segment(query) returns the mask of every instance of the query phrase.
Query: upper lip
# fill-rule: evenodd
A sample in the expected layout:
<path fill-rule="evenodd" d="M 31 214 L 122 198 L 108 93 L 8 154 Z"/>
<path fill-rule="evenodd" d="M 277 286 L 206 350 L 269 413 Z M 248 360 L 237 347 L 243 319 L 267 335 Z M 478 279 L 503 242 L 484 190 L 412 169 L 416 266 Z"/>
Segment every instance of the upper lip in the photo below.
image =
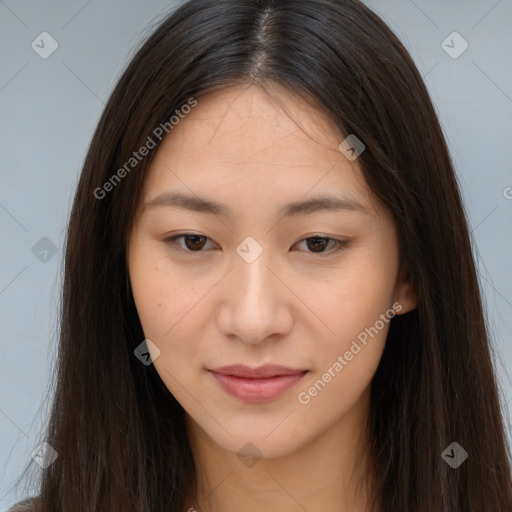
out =
<path fill-rule="evenodd" d="M 308 370 L 301 369 L 293 369 L 278 365 L 265 365 L 254 369 L 244 365 L 231 365 L 209 370 L 216 373 L 245 378 L 267 378 L 284 375 L 294 375 L 304 373 Z"/>

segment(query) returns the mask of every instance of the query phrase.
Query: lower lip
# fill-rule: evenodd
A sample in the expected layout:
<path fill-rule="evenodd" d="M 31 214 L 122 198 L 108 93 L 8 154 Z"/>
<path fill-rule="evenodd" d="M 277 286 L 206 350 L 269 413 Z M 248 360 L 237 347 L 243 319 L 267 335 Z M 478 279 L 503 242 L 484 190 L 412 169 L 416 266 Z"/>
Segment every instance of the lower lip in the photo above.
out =
<path fill-rule="evenodd" d="M 236 398 L 249 403 L 259 403 L 269 401 L 278 397 L 295 385 L 299 380 L 303 378 L 306 372 L 292 375 L 283 375 L 260 379 L 254 378 L 245 378 L 222 374 L 210 371 L 222 388 L 228 393 Z"/>

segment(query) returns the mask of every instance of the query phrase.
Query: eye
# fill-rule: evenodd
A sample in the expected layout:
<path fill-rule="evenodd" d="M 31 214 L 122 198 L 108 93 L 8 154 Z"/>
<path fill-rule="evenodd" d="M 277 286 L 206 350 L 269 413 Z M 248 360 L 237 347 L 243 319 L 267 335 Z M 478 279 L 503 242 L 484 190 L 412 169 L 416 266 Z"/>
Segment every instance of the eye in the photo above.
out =
<path fill-rule="evenodd" d="M 299 243 L 306 243 L 307 248 L 312 248 L 313 250 L 305 252 L 311 252 L 318 255 L 323 256 L 327 256 L 333 253 L 340 251 L 348 246 L 350 242 L 319 236 L 315 236 L 306 238 Z M 334 248 L 329 251 L 325 251 L 325 248 L 330 245 Z"/>
<path fill-rule="evenodd" d="M 206 236 L 190 233 L 185 233 L 169 238 L 165 240 L 171 247 L 171 249 L 178 251 L 187 252 L 201 252 L 205 245 L 205 241 L 210 239 Z M 185 247 L 177 242 L 180 239 L 184 239 Z M 180 248 L 175 248 L 177 244 Z"/>
<path fill-rule="evenodd" d="M 183 252 L 194 253 L 204 252 L 206 241 L 211 240 L 207 237 L 202 235 L 191 233 L 184 233 L 166 239 L 165 242 L 174 250 Z M 305 238 L 298 244 L 306 242 L 306 246 L 313 249 L 305 251 L 322 256 L 326 256 L 339 251 L 347 247 L 350 242 L 319 236 Z M 329 251 L 325 250 L 329 245 L 333 248 Z M 184 245 L 179 243 L 178 240 L 184 241 Z"/>

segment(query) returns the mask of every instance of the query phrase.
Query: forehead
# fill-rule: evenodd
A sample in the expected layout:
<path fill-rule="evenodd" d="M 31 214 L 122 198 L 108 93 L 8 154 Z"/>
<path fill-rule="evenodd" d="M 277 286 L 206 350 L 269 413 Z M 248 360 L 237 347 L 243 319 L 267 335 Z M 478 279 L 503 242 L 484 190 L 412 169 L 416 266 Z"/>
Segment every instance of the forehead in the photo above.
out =
<path fill-rule="evenodd" d="M 267 156 L 272 156 L 272 163 L 289 163 L 291 158 L 296 164 L 301 157 L 306 159 L 303 164 L 335 156 L 340 156 L 337 147 L 341 141 L 334 124 L 325 116 L 299 96 L 291 93 L 282 87 L 274 86 L 267 91 L 257 86 L 234 86 L 205 95 L 199 98 L 197 106 L 178 123 L 164 140 L 160 149 L 184 153 L 189 152 L 199 156 L 203 150 L 213 152 L 212 156 L 231 162 L 246 164 L 260 161 Z"/>
<path fill-rule="evenodd" d="M 149 169 L 144 188 L 144 202 L 163 192 L 176 191 L 201 196 L 216 197 L 220 203 L 237 204 L 245 208 L 260 202 L 288 203 L 326 192 L 348 196 L 369 208 L 374 208 L 374 202 L 356 161 L 349 161 L 337 148 L 344 138 L 330 119 L 299 96 L 275 85 L 269 92 L 257 86 L 233 86 L 199 97 L 197 106 L 181 118 L 159 147 Z"/>

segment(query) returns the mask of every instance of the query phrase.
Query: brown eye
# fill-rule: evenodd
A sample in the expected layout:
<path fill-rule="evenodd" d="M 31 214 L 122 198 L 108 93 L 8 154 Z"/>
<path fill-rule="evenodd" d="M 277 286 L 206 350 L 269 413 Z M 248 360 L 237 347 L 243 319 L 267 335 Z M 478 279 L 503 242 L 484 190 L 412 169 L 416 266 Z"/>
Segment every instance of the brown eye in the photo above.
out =
<path fill-rule="evenodd" d="M 311 249 L 305 252 L 309 252 L 323 256 L 327 256 L 335 252 L 337 252 L 345 248 L 349 245 L 350 241 L 343 241 L 330 238 L 326 237 L 310 237 L 301 241 L 300 243 L 306 242 L 307 249 Z M 335 247 L 331 250 L 327 251 L 324 250 L 330 245 Z"/>
<path fill-rule="evenodd" d="M 313 253 L 314 252 L 323 252 L 325 249 L 329 244 L 329 240 L 325 238 L 308 238 L 307 240 L 306 238 L 307 246 L 307 247 L 311 249 Z"/>
<path fill-rule="evenodd" d="M 187 248 L 193 251 L 197 250 L 201 250 L 204 246 L 205 245 L 206 237 L 205 237 L 201 235 L 189 235 L 183 237 L 184 241 Z"/>
<path fill-rule="evenodd" d="M 185 233 L 169 238 L 164 241 L 174 250 L 184 252 L 194 253 L 205 252 L 203 250 L 209 238 L 202 235 L 195 234 L 191 233 Z M 177 243 L 179 239 L 183 239 L 184 244 Z"/>

